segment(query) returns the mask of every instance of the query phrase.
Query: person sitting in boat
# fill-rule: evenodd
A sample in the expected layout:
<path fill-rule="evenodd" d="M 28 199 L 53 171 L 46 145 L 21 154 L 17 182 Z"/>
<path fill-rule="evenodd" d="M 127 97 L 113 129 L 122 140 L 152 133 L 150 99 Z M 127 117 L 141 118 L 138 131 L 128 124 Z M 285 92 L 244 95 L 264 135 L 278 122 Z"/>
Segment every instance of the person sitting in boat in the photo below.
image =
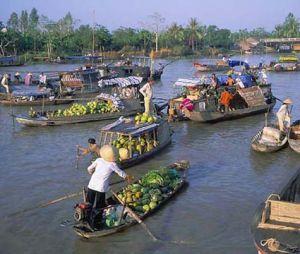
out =
<path fill-rule="evenodd" d="M 25 85 L 27 85 L 27 86 L 31 85 L 32 81 L 32 73 L 30 72 L 26 74 L 24 81 Z"/>
<path fill-rule="evenodd" d="M 289 126 L 290 128 L 290 119 L 291 121 L 290 112 L 288 106 L 292 104 L 293 103 L 291 99 L 289 98 L 288 98 L 284 100 L 282 106 L 281 106 L 276 114 L 278 121 L 278 123 L 280 131 L 286 131 Z"/>
<path fill-rule="evenodd" d="M 92 175 L 88 185 L 87 196 L 87 202 L 89 203 L 97 209 L 104 208 L 106 206 L 105 199 L 105 194 L 109 189 L 109 184 L 110 178 L 113 172 L 117 173 L 121 177 L 129 181 L 133 178 L 127 174 L 117 166 L 118 154 L 116 148 L 110 145 L 104 145 L 100 150 L 101 158 L 96 159 L 87 169 L 88 173 Z"/>
<path fill-rule="evenodd" d="M 77 146 L 79 150 L 82 153 L 78 154 L 79 158 L 80 156 L 84 156 L 92 153 L 93 157 L 100 157 L 100 147 L 96 144 L 96 140 L 93 138 L 89 138 L 88 141 L 88 148 L 85 148 L 81 146 Z"/>
<path fill-rule="evenodd" d="M 153 110 L 152 107 L 152 103 L 153 89 L 152 87 L 154 83 L 154 80 L 151 78 L 149 78 L 148 81 L 139 91 L 144 97 L 144 101 L 145 113 L 150 115 L 150 113 L 151 115 Z"/>
<path fill-rule="evenodd" d="M 1 84 L 5 89 L 7 94 L 10 94 L 9 82 L 9 78 L 8 74 L 5 73 L 2 78 L 1 83 Z"/>
<path fill-rule="evenodd" d="M 231 101 L 233 97 L 231 93 L 228 91 L 228 87 L 225 87 L 224 91 L 222 92 L 219 100 L 220 106 L 220 107 L 221 112 L 228 112 L 229 110 L 229 106 Z"/>
<path fill-rule="evenodd" d="M 235 80 L 233 79 L 231 75 L 228 75 L 228 78 L 226 82 L 226 86 L 233 86 L 235 84 Z"/>
<path fill-rule="evenodd" d="M 188 99 L 186 94 L 185 94 L 181 97 L 183 97 L 183 101 L 179 104 L 181 105 L 179 106 L 182 111 L 188 110 L 189 111 L 193 111 L 194 107 L 193 103 L 189 98 Z"/>

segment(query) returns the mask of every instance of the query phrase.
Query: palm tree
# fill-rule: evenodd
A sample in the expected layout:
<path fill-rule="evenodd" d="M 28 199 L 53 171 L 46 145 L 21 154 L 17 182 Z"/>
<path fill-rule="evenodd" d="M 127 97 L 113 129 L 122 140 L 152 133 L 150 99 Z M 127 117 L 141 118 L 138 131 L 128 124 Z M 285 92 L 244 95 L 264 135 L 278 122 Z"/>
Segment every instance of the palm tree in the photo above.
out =
<path fill-rule="evenodd" d="M 198 32 L 199 24 L 196 18 L 191 18 L 188 25 L 189 37 L 189 43 L 192 47 L 192 51 L 195 51 L 195 42 L 198 36 Z"/>
<path fill-rule="evenodd" d="M 184 39 L 184 30 L 182 26 L 180 26 L 175 22 L 176 23 L 172 23 L 167 32 L 168 36 L 173 44 L 181 43 Z"/>

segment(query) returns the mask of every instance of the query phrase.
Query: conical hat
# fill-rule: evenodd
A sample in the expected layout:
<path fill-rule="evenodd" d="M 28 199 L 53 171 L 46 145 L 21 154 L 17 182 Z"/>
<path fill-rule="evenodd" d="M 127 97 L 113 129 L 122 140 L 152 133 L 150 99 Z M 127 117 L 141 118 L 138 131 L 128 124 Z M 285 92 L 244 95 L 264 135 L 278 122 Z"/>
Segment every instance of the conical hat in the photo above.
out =
<path fill-rule="evenodd" d="M 294 102 L 289 98 L 286 99 L 282 102 L 285 104 L 291 104 Z"/>
<path fill-rule="evenodd" d="M 109 162 L 113 162 L 117 161 L 118 157 L 118 153 L 115 147 L 114 147 L 110 145 L 105 145 L 101 147 L 100 151 L 100 155 L 104 160 Z"/>

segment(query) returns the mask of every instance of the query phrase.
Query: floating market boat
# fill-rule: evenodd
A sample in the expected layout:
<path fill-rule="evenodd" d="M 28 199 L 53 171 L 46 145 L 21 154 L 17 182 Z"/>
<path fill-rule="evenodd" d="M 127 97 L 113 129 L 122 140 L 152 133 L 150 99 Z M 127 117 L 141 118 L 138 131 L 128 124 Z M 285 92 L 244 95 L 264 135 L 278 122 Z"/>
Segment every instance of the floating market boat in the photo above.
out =
<path fill-rule="evenodd" d="M 260 204 L 254 216 L 251 226 L 251 230 L 255 246 L 259 254 L 284 253 L 300 253 L 300 240 L 299 236 L 300 226 L 300 202 L 299 204 L 300 196 L 299 188 L 300 180 L 300 171 L 298 170 L 296 174 L 283 186 L 279 190 L 276 194 L 271 194 L 265 202 Z"/>
<path fill-rule="evenodd" d="M 296 120 L 291 126 L 288 135 L 288 141 L 289 145 L 295 152 L 300 153 L 300 120 Z"/>
<path fill-rule="evenodd" d="M 202 64 L 198 62 L 194 62 L 193 65 L 197 71 L 202 72 L 219 72 L 226 71 L 230 70 L 230 66 L 229 65 L 221 64 Z"/>
<path fill-rule="evenodd" d="M 186 177 L 186 171 L 190 164 L 186 161 L 180 161 L 158 170 L 150 171 L 138 181 L 120 190 L 116 196 L 108 198 L 106 202 L 108 206 L 101 211 L 96 224 L 99 229 L 94 229 L 86 223 L 86 218 L 87 210 L 91 209 L 89 203 L 84 203 L 76 205 L 74 217 L 77 222 L 74 227 L 75 233 L 81 237 L 88 238 L 93 238 L 106 236 L 120 232 L 138 223 L 138 221 L 142 221 L 159 210 L 171 199 L 178 194 L 188 185 Z"/>
<path fill-rule="evenodd" d="M 124 78 L 105 80 L 101 83 L 104 91 L 106 87 L 110 87 L 110 91 L 113 95 L 103 93 L 92 99 L 78 99 L 80 100 L 73 99 L 78 102 L 72 105 L 70 108 L 60 109 L 56 109 L 55 111 L 37 112 L 31 110 L 27 116 L 20 115 L 16 117 L 16 121 L 26 126 L 53 126 L 67 124 L 79 123 L 115 119 L 124 116 L 129 116 L 134 115 L 143 110 L 139 96 L 138 88 L 142 80 L 140 77 L 131 77 L 127 78 Z M 84 101 L 88 103 L 80 104 L 78 103 Z"/>
<path fill-rule="evenodd" d="M 279 61 L 274 61 L 270 62 L 270 64 L 267 68 L 268 71 L 283 72 L 296 71 L 300 71 L 300 65 L 298 57 L 295 55 L 289 55 L 287 56 L 280 56 L 278 60 Z"/>
<path fill-rule="evenodd" d="M 136 76 L 141 77 L 145 80 L 146 80 L 151 77 L 154 79 L 160 79 L 164 69 L 166 65 L 161 65 L 159 69 L 153 69 L 151 72 L 151 58 L 142 56 L 143 57 L 133 57 L 129 58 L 126 60 L 121 60 L 115 63 L 107 64 L 109 65 L 98 66 L 97 68 L 101 71 L 107 75 L 112 75 L 116 77 L 121 77 Z"/>
<path fill-rule="evenodd" d="M 257 133 L 252 139 L 251 144 L 252 149 L 259 152 L 275 152 L 285 147 L 286 147 L 288 139 L 286 133 L 282 132 L 276 127 L 265 127 Z"/>
<path fill-rule="evenodd" d="M 100 146 L 107 144 L 111 144 L 118 148 L 119 150 L 121 160 L 119 163 L 122 168 L 126 168 L 134 165 L 153 157 L 157 153 L 171 143 L 172 132 L 167 121 L 161 118 L 157 118 L 150 116 L 139 115 L 134 118 L 120 119 L 113 123 L 102 128 L 100 132 L 99 142 Z M 141 117 L 141 122 L 136 122 L 137 117 Z"/>
<path fill-rule="evenodd" d="M 21 60 L 20 56 L 3 56 L 5 57 L 0 57 L 0 67 L 15 66 L 22 66 L 24 63 L 25 62 Z"/>
<path fill-rule="evenodd" d="M 224 89 L 228 75 L 219 75 L 218 78 L 220 82 L 220 88 L 216 89 L 211 86 L 211 81 L 209 77 L 203 77 L 200 79 L 179 79 L 175 84 L 175 86 L 184 88 L 183 92 L 193 105 L 193 110 L 183 110 L 181 105 L 184 98 L 181 96 L 174 98 L 169 101 L 169 118 L 180 119 L 178 120 L 187 119 L 200 122 L 215 122 L 240 118 L 244 117 L 269 111 L 274 107 L 276 101 L 272 94 L 270 84 L 260 86 L 255 82 L 253 80 L 252 75 L 246 74 L 238 76 L 233 73 L 232 78 L 239 78 L 244 84 L 245 88 L 238 88 L 234 86 L 227 87 L 234 96 L 231 102 L 231 110 L 227 112 L 221 112 L 219 109 L 219 104 L 217 98 Z"/>

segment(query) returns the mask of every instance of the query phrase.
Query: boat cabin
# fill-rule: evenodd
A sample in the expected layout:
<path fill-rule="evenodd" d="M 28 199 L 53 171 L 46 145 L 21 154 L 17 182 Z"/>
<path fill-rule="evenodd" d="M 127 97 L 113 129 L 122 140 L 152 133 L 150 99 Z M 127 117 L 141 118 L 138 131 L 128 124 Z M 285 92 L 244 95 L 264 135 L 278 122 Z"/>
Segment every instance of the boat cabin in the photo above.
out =
<path fill-rule="evenodd" d="M 102 128 L 100 132 L 99 141 L 100 146 L 108 144 L 115 146 L 119 150 L 120 160 L 119 162 L 122 167 L 128 167 L 138 163 L 145 159 L 150 157 L 159 151 L 166 146 L 171 142 L 171 132 L 170 128 L 168 124 L 165 120 L 158 118 L 154 123 L 153 121 L 141 124 L 136 124 L 134 118 L 120 118 L 120 119 Z"/>

